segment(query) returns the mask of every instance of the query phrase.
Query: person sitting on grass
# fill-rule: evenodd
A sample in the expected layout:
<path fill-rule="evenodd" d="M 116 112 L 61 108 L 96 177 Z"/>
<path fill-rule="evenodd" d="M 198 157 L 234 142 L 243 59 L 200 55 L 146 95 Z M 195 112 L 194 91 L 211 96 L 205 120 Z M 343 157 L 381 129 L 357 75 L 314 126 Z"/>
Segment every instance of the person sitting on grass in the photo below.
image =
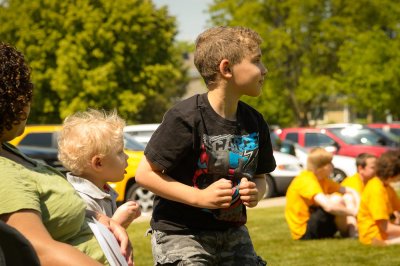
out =
<path fill-rule="evenodd" d="M 330 238 L 334 236 L 338 230 L 346 230 L 339 227 L 343 224 L 336 221 L 350 215 L 356 215 L 357 210 L 354 206 L 358 206 L 359 200 L 357 192 L 350 188 L 343 187 L 329 178 L 333 168 L 331 163 L 333 155 L 322 148 L 315 148 L 308 154 L 307 165 L 307 169 L 294 178 L 288 188 L 286 195 L 286 200 L 285 217 L 287 222 L 293 239 L 300 240 Z M 345 206 L 344 197 L 348 197 L 353 199 L 353 206 Z"/>
<path fill-rule="evenodd" d="M 74 187 L 81 197 L 85 200 L 88 210 L 100 212 L 105 214 L 113 219 L 127 229 L 131 222 L 141 214 L 139 205 L 133 201 L 128 201 L 118 208 L 116 204 L 116 199 L 119 195 L 106 182 L 117 182 L 122 180 L 126 171 L 128 155 L 124 151 L 123 129 L 125 125 L 124 120 L 119 117 L 116 112 L 107 113 L 92 109 L 86 112 L 79 112 L 66 118 L 63 123 L 63 127 L 59 134 L 58 140 L 59 152 L 59 159 L 62 163 L 64 167 L 71 171 L 67 173 L 67 179 Z"/>
<path fill-rule="evenodd" d="M 386 152 L 377 159 L 376 168 L 376 173 L 377 177 L 373 177 L 366 185 L 361 198 L 360 209 L 357 216 L 357 220 L 359 231 L 359 241 L 364 244 L 385 245 L 396 244 L 400 244 L 400 225 L 395 224 L 391 219 L 391 215 L 396 211 L 400 211 L 400 200 L 395 191 L 390 184 L 392 182 L 400 181 L 400 150 Z"/>
<path fill-rule="evenodd" d="M 361 198 L 362 191 L 364 190 L 365 185 L 371 178 L 375 176 L 376 156 L 368 153 L 360 153 L 356 158 L 356 163 L 357 173 L 351 176 L 346 177 L 341 183 L 341 186 L 348 187 L 354 189 L 358 194 Z M 358 237 L 358 233 L 356 216 L 347 216 L 346 220 L 348 232 L 344 232 L 344 235 L 348 235 L 350 237 Z M 352 199 L 350 199 L 350 202 L 347 202 L 347 205 L 352 204 Z M 349 198 L 345 197 L 344 199 L 345 201 Z"/>

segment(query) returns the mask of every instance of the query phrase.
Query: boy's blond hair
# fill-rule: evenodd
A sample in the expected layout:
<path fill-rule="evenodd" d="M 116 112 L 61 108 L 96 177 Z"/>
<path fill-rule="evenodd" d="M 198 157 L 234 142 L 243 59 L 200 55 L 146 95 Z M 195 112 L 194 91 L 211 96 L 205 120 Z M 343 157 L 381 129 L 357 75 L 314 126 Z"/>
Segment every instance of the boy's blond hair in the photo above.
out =
<path fill-rule="evenodd" d="M 116 111 L 108 112 L 91 109 L 85 112 L 78 112 L 68 117 L 64 120 L 63 127 L 59 134 L 58 141 L 59 159 L 65 167 L 74 174 L 79 175 L 83 172 L 90 163 L 91 159 L 96 155 L 103 157 L 123 145 L 123 129 L 125 125 L 125 121 L 119 117 Z"/>
<path fill-rule="evenodd" d="M 217 77 L 217 73 L 219 73 L 219 65 L 222 60 L 225 59 L 229 60 L 230 64 L 233 65 L 240 63 L 249 53 L 254 52 L 259 48 L 262 41 L 260 35 L 251 29 L 237 26 L 237 27 L 218 26 L 208 29 L 199 35 L 196 41 L 196 46 L 194 54 L 194 63 L 200 74 L 203 78 L 207 86 L 215 82 Z"/>
<path fill-rule="evenodd" d="M 318 148 L 314 148 L 309 152 L 307 160 L 307 170 L 312 171 L 314 171 L 332 162 L 333 155 L 331 153 L 320 147 L 316 147 Z"/>

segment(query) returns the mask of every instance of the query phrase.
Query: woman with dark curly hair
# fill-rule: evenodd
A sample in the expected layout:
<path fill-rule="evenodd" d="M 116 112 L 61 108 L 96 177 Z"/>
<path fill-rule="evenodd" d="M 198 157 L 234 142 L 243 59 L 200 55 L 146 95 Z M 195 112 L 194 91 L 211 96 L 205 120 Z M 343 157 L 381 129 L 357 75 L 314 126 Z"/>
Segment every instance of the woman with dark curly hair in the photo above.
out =
<path fill-rule="evenodd" d="M 20 232 L 30 241 L 39 258 L 41 265 L 103 265 L 108 263 L 103 252 L 88 225 L 86 219 L 85 204 L 62 174 L 50 167 L 39 163 L 25 156 L 16 148 L 7 142 L 20 135 L 23 131 L 29 114 L 33 88 L 30 78 L 30 71 L 22 54 L 10 45 L 0 43 L 0 165 L 0 219 Z M 133 263 L 131 250 L 128 237 L 125 230 L 107 217 L 95 213 L 94 216 L 111 229 L 120 243 L 122 252 L 131 266 Z"/>
<path fill-rule="evenodd" d="M 0 110 L 1 114 L 0 121 L 0 134 L 2 134 L 4 130 L 11 130 L 14 125 L 22 123 L 23 127 L 27 118 L 32 97 L 33 85 L 30 80 L 30 71 L 28 67 L 25 63 L 22 54 L 13 50 L 7 44 L 1 44 L 0 49 Z"/>
<path fill-rule="evenodd" d="M 362 194 L 360 207 L 357 218 L 359 230 L 359 239 L 361 243 L 366 244 L 386 245 L 393 244 L 400 244 L 400 225 L 393 223 L 391 218 L 396 211 L 400 211 L 400 200 L 395 191 L 390 184 L 392 182 L 400 181 L 400 150 L 392 150 L 381 155 L 376 162 L 376 173 L 377 177 L 374 177 L 368 181 Z"/>

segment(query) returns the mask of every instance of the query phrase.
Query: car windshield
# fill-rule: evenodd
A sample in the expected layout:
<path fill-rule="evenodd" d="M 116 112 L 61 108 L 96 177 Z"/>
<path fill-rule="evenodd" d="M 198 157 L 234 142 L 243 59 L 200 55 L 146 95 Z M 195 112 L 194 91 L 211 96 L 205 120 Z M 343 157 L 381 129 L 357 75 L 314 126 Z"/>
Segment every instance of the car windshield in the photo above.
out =
<path fill-rule="evenodd" d="M 133 137 L 126 133 L 124 133 L 124 141 L 125 149 L 135 151 L 144 151 L 145 147 L 145 146 L 134 139 Z"/>
<path fill-rule="evenodd" d="M 382 137 L 371 129 L 362 127 L 346 127 L 344 128 L 330 128 L 329 130 L 335 135 L 341 139 L 348 144 L 355 145 L 382 145 Z"/>

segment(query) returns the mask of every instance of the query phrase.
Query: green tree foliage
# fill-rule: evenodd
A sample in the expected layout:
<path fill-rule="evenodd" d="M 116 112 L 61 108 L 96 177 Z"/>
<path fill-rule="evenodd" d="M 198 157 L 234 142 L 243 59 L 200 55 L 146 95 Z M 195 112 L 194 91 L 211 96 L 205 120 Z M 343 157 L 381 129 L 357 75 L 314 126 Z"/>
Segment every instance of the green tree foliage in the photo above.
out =
<path fill-rule="evenodd" d="M 129 123 L 161 121 L 163 114 L 172 102 L 183 94 L 186 84 L 186 71 L 182 66 L 181 50 L 173 44 L 176 33 L 175 18 L 168 15 L 166 8 L 157 9 L 150 0 L 78 0 L 72 1 L 42 0 L 38 1 L 8 0 L 0 8 L 0 39 L 13 44 L 25 54 L 32 68 L 35 91 L 31 122 L 57 123 L 73 112 L 90 108 L 116 109 Z"/>
<path fill-rule="evenodd" d="M 313 112 L 326 106 L 329 101 L 334 101 L 339 96 L 346 96 L 352 106 L 362 111 L 368 108 L 381 114 L 386 109 L 398 114 L 395 103 L 399 101 L 399 79 L 400 59 L 399 40 L 400 12 L 398 2 L 393 0 L 364 0 L 354 1 L 332 0 L 259 0 L 255 1 L 215 0 L 210 7 L 211 21 L 214 25 L 241 25 L 255 29 L 265 39 L 262 48 L 266 65 L 269 70 L 267 83 L 264 87 L 264 93 L 260 98 L 247 100 L 263 112 L 271 123 L 277 123 L 283 126 L 290 124 L 307 125 Z M 393 98 L 393 89 L 397 95 Z"/>

